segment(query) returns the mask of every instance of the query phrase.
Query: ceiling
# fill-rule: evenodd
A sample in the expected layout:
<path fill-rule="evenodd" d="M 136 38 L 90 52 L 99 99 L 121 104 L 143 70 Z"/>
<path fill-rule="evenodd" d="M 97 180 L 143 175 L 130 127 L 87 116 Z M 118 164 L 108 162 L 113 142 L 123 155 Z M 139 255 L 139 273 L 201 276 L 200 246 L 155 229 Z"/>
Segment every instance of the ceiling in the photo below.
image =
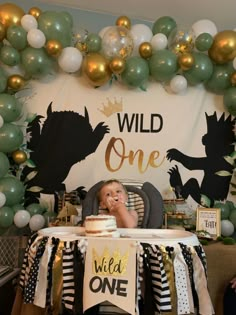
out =
<path fill-rule="evenodd" d="M 100 13 L 104 13 L 116 16 L 125 15 L 130 18 L 139 19 L 146 21 L 153 22 L 159 17 L 168 15 L 174 18 L 178 25 L 191 25 L 195 22 L 202 19 L 208 19 L 215 23 L 218 31 L 229 29 L 236 29 L 236 1 L 234 0 L 219 1 L 213 0 L 199 0 L 195 1 L 191 0 L 123 0 L 116 1 L 112 0 L 38 0 L 38 2 L 56 5 L 61 5 L 65 7 L 72 8 Z"/>

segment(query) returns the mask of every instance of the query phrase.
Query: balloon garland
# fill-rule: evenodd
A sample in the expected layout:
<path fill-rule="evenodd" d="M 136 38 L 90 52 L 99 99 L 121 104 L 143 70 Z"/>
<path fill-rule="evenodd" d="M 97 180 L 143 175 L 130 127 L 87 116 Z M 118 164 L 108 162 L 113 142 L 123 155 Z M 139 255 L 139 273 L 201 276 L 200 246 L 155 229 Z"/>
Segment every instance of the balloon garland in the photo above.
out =
<path fill-rule="evenodd" d="M 163 84 L 169 85 L 171 92 L 178 94 L 183 92 L 187 87 L 202 84 L 210 92 L 222 95 L 225 108 L 231 115 L 236 116 L 236 31 L 232 30 L 218 32 L 215 23 L 206 19 L 199 20 L 188 28 L 179 26 L 173 18 L 169 16 L 159 17 L 153 24 L 152 29 L 144 24 L 132 24 L 128 16 L 119 16 L 114 25 L 105 27 L 97 33 L 82 32 L 77 34 L 73 34 L 73 20 L 69 12 L 43 11 L 37 7 L 30 8 L 27 14 L 19 5 L 11 3 L 0 4 L 0 228 L 7 228 L 14 223 L 19 229 L 29 224 L 32 230 L 40 229 L 44 224 L 42 208 L 34 204 L 28 210 L 23 208 L 25 185 L 21 181 L 20 174 L 25 165 L 35 167 L 28 157 L 28 152 L 24 142 L 24 134 L 21 127 L 15 123 L 21 117 L 23 106 L 16 96 L 17 92 L 25 88 L 28 81 L 32 79 L 38 79 L 54 70 L 69 73 L 81 73 L 92 87 L 99 87 L 108 83 L 117 82 L 122 85 L 147 90 L 149 78 Z M 35 117 L 27 117 L 25 123 L 30 122 Z M 236 220 L 232 215 L 232 223 L 236 229 Z M 16 69 L 15 73 L 9 72 L 9 68 Z"/>

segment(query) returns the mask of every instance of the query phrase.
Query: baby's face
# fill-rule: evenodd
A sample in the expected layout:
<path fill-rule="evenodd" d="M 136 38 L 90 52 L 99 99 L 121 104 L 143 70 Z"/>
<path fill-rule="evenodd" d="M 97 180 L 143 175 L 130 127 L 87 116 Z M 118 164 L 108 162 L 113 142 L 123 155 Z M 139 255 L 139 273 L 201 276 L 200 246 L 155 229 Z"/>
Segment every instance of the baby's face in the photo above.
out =
<path fill-rule="evenodd" d="M 111 200 L 118 201 L 124 203 L 127 201 L 127 194 L 123 187 L 120 183 L 113 182 L 113 183 L 106 185 L 101 189 L 100 194 L 100 205 L 104 208 L 108 208 L 109 205 Z"/>

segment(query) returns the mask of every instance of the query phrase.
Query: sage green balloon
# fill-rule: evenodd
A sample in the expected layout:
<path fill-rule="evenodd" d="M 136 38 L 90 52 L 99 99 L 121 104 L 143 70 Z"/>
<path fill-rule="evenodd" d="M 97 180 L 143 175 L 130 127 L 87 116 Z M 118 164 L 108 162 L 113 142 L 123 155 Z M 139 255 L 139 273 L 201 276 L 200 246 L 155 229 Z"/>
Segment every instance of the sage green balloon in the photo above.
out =
<path fill-rule="evenodd" d="M 194 58 L 194 63 L 192 67 L 188 70 L 183 72 L 183 74 L 187 80 L 189 84 L 194 86 L 195 85 L 206 82 L 208 80 L 209 80 L 212 75 L 213 71 L 213 64 L 210 58 L 206 54 L 198 52 L 193 52 L 192 54 Z"/>
<path fill-rule="evenodd" d="M 24 139 L 23 133 L 20 127 L 19 126 L 12 123 L 4 123 L 4 124 L 0 129 L 0 151 L 4 153 L 10 153 L 18 149 L 23 142 L 23 137 Z"/>
<path fill-rule="evenodd" d="M 18 25 L 10 25 L 7 30 L 6 37 L 9 42 L 15 49 L 20 50 L 24 49 L 27 45 L 27 33 L 24 28 Z"/>
<path fill-rule="evenodd" d="M 172 78 L 176 73 L 178 69 L 177 56 L 172 52 L 168 50 L 164 49 L 160 50 L 153 54 L 149 60 L 149 64 L 150 72 L 151 76 L 157 81 L 159 81 L 163 82 L 171 80 Z"/>
<path fill-rule="evenodd" d="M 27 48 L 23 50 L 21 54 L 22 64 L 27 74 L 35 78 L 39 78 L 46 75 L 47 74 L 52 70 L 53 63 L 51 59 L 47 54 L 43 48 L 38 49 L 30 47 L 27 47 Z"/>
<path fill-rule="evenodd" d="M 39 203 L 33 203 L 29 205 L 26 208 L 26 210 L 30 213 L 31 217 L 36 214 L 42 214 L 44 209 Z"/>
<path fill-rule="evenodd" d="M 2 152 L 0 152 L 0 178 L 5 176 L 7 173 L 10 167 L 9 159 L 8 158 L 6 154 Z"/>
<path fill-rule="evenodd" d="M 202 52 L 204 51 L 208 51 L 213 43 L 213 36 L 212 38 L 211 34 L 207 33 L 203 33 L 201 34 L 197 37 L 195 41 L 195 45 L 198 50 Z"/>
<path fill-rule="evenodd" d="M 152 29 L 153 35 L 160 33 L 164 34 L 168 38 L 171 32 L 177 25 L 176 21 L 171 17 L 169 16 L 163 16 L 159 18 L 158 18 L 153 25 Z"/>
<path fill-rule="evenodd" d="M 7 93 L 3 93 L 1 94 L 0 95 L 0 114 L 3 118 L 5 123 L 16 121 L 20 116 L 22 111 L 22 104 L 18 101 L 20 100 L 16 99 L 14 95 L 6 94 Z"/>
<path fill-rule="evenodd" d="M 0 191 L 5 194 L 6 198 L 6 202 L 5 205 L 8 206 L 13 206 L 13 205 L 21 203 L 24 197 L 25 192 L 25 188 L 23 182 L 22 182 L 18 179 L 16 177 L 10 176 L 12 177 L 6 177 L 0 178 Z"/>
<path fill-rule="evenodd" d="M 69 12 L 65 11 L 61 11 L 59 14 L 64 18 L 68 25 L 68 26 L 70 29 L 73 28 L 73 18 L 71 14 Z"/>
<path fill-rule="evenodd" d="M 25 210 L 25 207 L 21 204 L 17 204 L 19 203 L 15 204 L 11 207 L 14 213 L 14 214 L 19 211 L 21 210 Z"/>
<path fill-rule="evenodd" d="M 3 228 L 7 228 L 11 226 L 13 224 L 14 214 L 13 210 L 9 207 L 7 206 L 3 206 L 0 210 L 0 227 Z"/>
<path fill-rule="evenodd" d="M 142 87 L 144 83 L 148 80 L 149 74 L 149 69 L 147 61 L 142 58 L 137 56 L 132 56 L 134 57 L 129 57 L 126 61 L 125 70 L 122 72 L 121 77 L 123 82 L 127 85 L 131 87 Z"/>
<path fill-rule="evenodd" d="M 216 64 L 213 65 L 213 72 L 209 80 L 206 81 L 205 86 L 207 90 L 211 92 L 222 96 L 227 88 L 231 87 L 231 76 L 234 71 L 235 71 L 232 65 L 232 63 L 222 65 Z"/>
<path fill-rule="evenodd" d="M 20 62 L 20 53 L 14 47 L 8 46 L 3 46 L 0 52 L 0 58 L 3 63 L 9 66 L 14 66 L 19 64 Z"/>
<path fill-rule="evenodd" d="M 64 48 L 68 46 L 71 46 L 72 40 L 72 28 L 69 24 L 67 19 L 65 17 L 65 13 L 64 15 L 59 12 L 50 11 L 46 11 L 42 13 L 41 13 L 39 17 L 38 18 L 38 27 L 44 34 L 47 40 L 55 40 L 59 41 Z"/>
<path fill-rule="evenodd" d="M 225 108 L 232 116 L 236 116 L 236 87 L 229 87 L 225 92 L 223 96 L 223 101 Z"/>
<path fill-rule="evenodd" d="M 4 92 L 6 90 L 7 86 L 7 77 L 3 70 L 0 68 L 0 93 Z"/>
<path fill-rule="evenodd" d="M 102 40 L 100 36 L 98 34 L 90 33 L 87 37 L 85 41 L 85 44 L 86 42 L 88 52 L 99 52 L 101 49 L 102 44 Z"/>

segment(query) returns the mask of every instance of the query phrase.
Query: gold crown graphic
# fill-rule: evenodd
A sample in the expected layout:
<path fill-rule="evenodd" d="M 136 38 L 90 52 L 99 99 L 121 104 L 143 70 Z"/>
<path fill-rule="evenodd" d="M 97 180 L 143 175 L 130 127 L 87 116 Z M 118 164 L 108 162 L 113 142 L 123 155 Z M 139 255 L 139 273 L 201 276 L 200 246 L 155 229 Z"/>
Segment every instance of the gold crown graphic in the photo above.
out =
<path fill-rule="evenodd" d="M 122 112 L 123 110 L 123 103 L 122 99 L 119 101 L 115 98 L 113 102 L 108 98 L 107 99 L 107 104 L 106 106 L 103 102 L 103 109 L 97 109 L 107 117 L 109 117 L 113 114 L 118 112 Z"/>
<path fill-rule="evenodd" d="M 102 255 L 100 256 L 99 256 L 94 248 L 93 248 L 92 252 L 93 258 L 93 264 L 92 269 L 94 274 L 98 275 L 109 276 L 114 275 L 112 276 L 117 276 L 126 274 L 126 271 L 128 262 L 129 252 L 126 253 L 122 256 L 119 249 L 115 250 L 111 255 L 108 248 L 105 248 Z"/>

